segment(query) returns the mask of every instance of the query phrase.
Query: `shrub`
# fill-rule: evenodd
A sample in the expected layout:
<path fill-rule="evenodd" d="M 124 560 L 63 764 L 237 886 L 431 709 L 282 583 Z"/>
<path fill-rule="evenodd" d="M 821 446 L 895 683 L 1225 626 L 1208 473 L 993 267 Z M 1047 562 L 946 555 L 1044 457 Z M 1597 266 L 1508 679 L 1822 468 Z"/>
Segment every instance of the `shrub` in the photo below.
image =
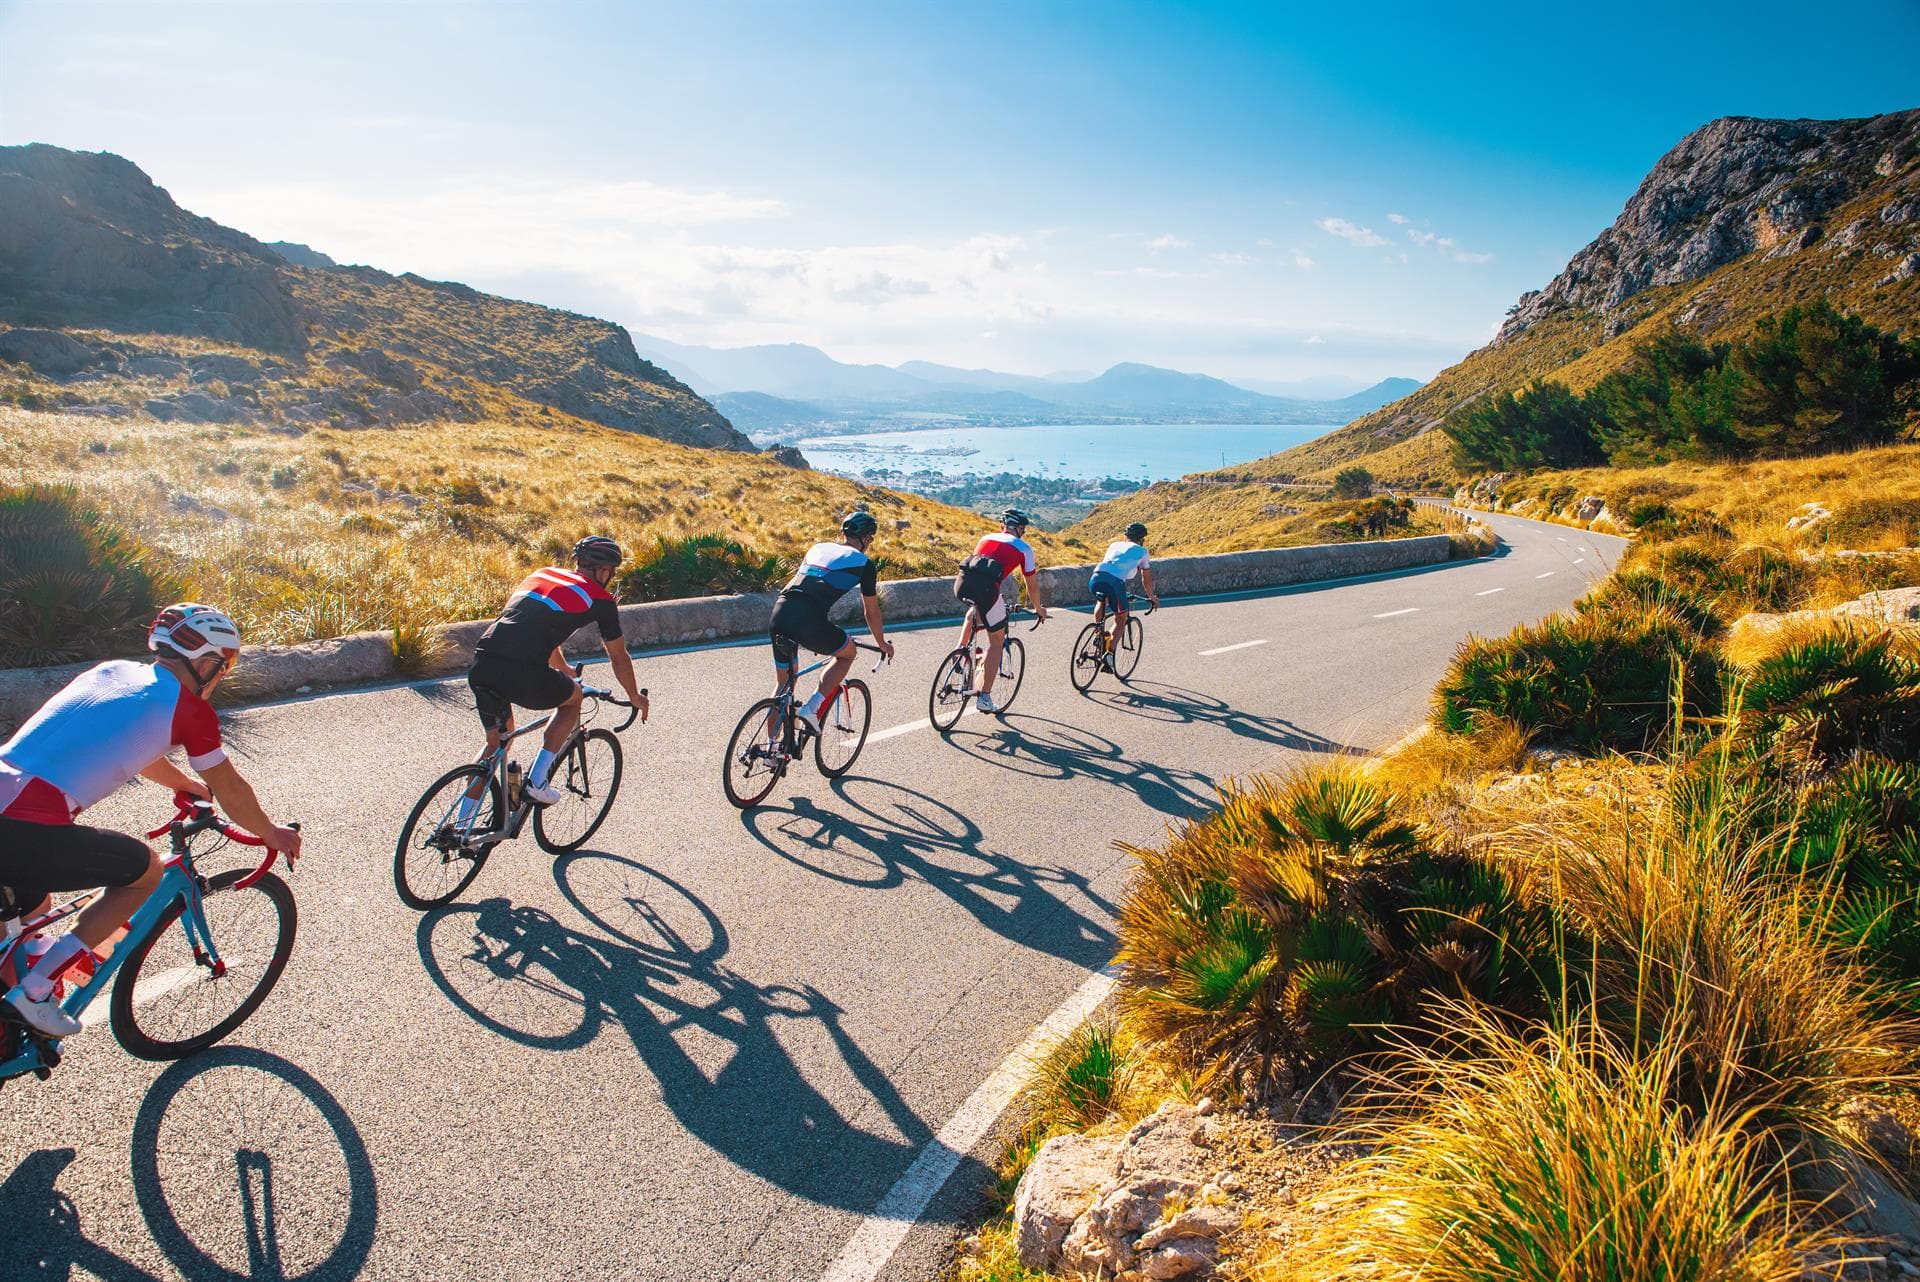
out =
<path fill-rule="evenodd" d="M 0 666 L 37 666 L 140 653 L 144 644 L 144 629 L 163 605 L 180 594 L 170 569 L 153 550 L 67 488 L 28 486 L 0 490 Z"/>
<path fill-rule="evenodd" d="M 1162 850 L 1134 850 L 1142 866 L 1120 911 L 1118 959 L 1125 976 L 1125 1008 L 1132 1025 L 1208 1084 L 1296 1079 L 1371 1043 L 1385 1022 L 1415 1017 L 1435 993 L 1473 996 L 1518 1010 L 1536 1005 L 1551 981 L 1552 930 L 1546 912 L 1525 901 L 1499 868 L 1464 856 L 1434 853 L 1398 814 L 1394 796 L 1351 765 L 1304 770 L 1224 794 L 1220 812 L 1185 828 Z"/>
<path fill-rule="evenodd" d="M 1372 495 L 1375 479 L 1369 470 L 1360 466 L 1352 466 L 1340 470 L 1334 478 L 1333 487 L 1334 497 L 1341 499 L 1361 499 Z"/>
<path fill-rule="evenodd" d="M 625 602 L 657 601 L 699 596 L 763 591 L 783 584 L 792 572 L 792 563 L 785 558 L 764 555 L 740 543 L 715 535 L 703 535 L 671 540 L 659 538 L 655 548 L 642 556 L 618 579 L 617 596 Z"/>
<path fill-rule="evenodd" d="M 1818 772 L 1861 750 L 1906 757 L 1920 750 L 1920 663 L 1895 631 L 1838 625 L 1788 646 L 1755 664 L 1744 686 L 1741 731 L 1756 748 L 1801 771 Z"/>
<path fill-rule="evenodd" d="M 1702 594 L 1645 570 L 1623 570 L 1614 574 L 1575 605 L 1576 613 L 1620 617 L 1646 617 L 1650 611 L 1664 611 L 1679 619 L 1698 637 L 1706 639 L 1717 635 L 1725 629 L 1710 600 Z"/>
<path fill-rule="evenodd" d="M 1027 1126 L 1043 1134 L 1087 1129 L 1108 1118 L 1122 1103 L 1135 1070 L 1133 1045 L 1116 1020 L 1095 1016 L 1053 1045 L 1037 1065 L 1022 1095 Z"/>

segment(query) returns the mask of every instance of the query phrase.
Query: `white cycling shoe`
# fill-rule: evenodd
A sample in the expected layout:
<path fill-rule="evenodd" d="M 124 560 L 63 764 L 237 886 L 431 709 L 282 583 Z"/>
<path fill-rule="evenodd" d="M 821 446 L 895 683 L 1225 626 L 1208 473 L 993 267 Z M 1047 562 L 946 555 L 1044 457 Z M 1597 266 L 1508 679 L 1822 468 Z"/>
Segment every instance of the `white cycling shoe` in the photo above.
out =
<path fill-rule="evenodd" d="M 68 1038 L 83 1031 L 82 1022 L 62 1010 L 51 994 L 43 1000 L 35 1001 L 27 997 L 20 987 L 17 986 L 0 999 L 12 1015 L 41 1035 L 51 1038 Z"/>
<path fill-rule="evenodd" d="M 810 712 L 803 706 L 796 714 L 797 719 L 813 733 L 816 737 L 822 732 L 821 713 L 817 711 Z"/>
<path fill-rule="evenodd" d="M 562 791 L 550 780 L 544 785 L 535 785 L 530 780 L 522 783 L 522 797 L 538 805 L 545 806 L 554 804 L 562 799 Z"/>
<path fill-rule="evenodd" d="M 1000 710 L 989 693 L 983 692 L 977 696 L 976 705 L 979 712 L 990 715 L 997 714 Z"/>

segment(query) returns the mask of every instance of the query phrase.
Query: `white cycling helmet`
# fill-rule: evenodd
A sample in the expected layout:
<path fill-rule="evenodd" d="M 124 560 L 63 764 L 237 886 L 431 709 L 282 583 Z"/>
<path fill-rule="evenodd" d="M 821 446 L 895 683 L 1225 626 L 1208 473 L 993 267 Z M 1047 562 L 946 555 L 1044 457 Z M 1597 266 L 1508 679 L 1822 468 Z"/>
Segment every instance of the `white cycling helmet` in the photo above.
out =
<path fill-rule="evenodd" d="M 190 661 L 215 654 L 236 657 L 241 644 L 241 636 L 236 624 L 226 613 L 212 606 L 194 603 L 177 603 L 164 608 L 149 627 L 148 649 L 159 654 L 163 649 Z"/>

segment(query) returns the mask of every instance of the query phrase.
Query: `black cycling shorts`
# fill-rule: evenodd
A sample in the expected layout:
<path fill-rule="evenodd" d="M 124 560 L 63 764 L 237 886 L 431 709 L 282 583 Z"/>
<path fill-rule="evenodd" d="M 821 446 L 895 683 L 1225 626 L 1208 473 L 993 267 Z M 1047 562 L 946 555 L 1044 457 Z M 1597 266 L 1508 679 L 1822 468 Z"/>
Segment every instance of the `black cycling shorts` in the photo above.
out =
<path fill-rule="evenodd" d="M 144 841 L 123 833 L 76 824 L 44 824 L 0 816 L 0 883 L 11 888 L 13 899 L 22 912 L 33 910 L 49 893 L 124 886 L 138 880 L 148 868 L 150 852 Z"/>
<path fill-rule="evenodd" d="M 776 665 L 790 669 L 796 662 L 799 646 L 823 655 L 837 654 L 849 641 L 846 631 L 829 621 L 826 607 L 815 600 L 783 594 L 777 599 L 770 617 L 770 634 Z"/>
<path fill-rule="evenodd" d="M 489 730 L 503 729 L 510 719 L 513 705 L 541 711 L 556 708 L 571 698 L 577 686 L 572 677 L 549 665 L 510 661 L 483 655 L 477 658 L 468 678 L 480 719 Z"/>

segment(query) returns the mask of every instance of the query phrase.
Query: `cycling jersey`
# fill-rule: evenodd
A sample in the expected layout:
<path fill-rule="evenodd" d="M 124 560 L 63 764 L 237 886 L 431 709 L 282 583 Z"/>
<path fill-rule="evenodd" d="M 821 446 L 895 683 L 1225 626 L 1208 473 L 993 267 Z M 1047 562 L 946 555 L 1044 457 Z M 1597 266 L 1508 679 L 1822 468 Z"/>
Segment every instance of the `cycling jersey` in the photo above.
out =
<path fill-rule="evenodd" d="M 865 553 L 844 543 L 822 542 L 811 546 L 793 577 L 780 593 L 784 597 L 800 597 L 819 604 L 824 609 L 830 607 L 857 585 L 863 596 L 871 597 L 877 594 L 877 566 Z"/>
<path fill-rule="evenodd" d="M 1149 566 L 1148 549 L 1143 545 L 1124 539 L 1111 542 L 1095 572 L 1109 574 L 1124 583 L 1133 578 L 1140 570 Z"/>
<path fill-rule="evenodd" d="M 549 567 L 533 572 L 518 586 L 501 615 L 481 637 L 475 648 L 476 661 L 483 656 L 512 663 L 546 666 L 552 651 L 589 622 L 597 624 L 602 641 L 612 643 L 623 638 L 616 599 L 592 579 L 571 570 Z"/>
<path fill-rule="evenodd" d="M 46 824 L 68 824 L 80 810 L 97 803 L 177 747 L 185 748 L 190 766 L 203 772 L 225 761 L 217 715 L 205 699 L 186 690 L 171 671 L 159 665 L 115 659 L 88 669 L 53 697 L 0 748 L 0 816 Z"/>
<path fill-rule="evenodd" d="M 976 549 L 974 557 L 991 559 L 998 565 L 1002 584 L 1010 574 L 1019 571 L 1025 576 L 1032 576 L 1037 570 L 1037 561 L 1033 548 L 1023 539 L 1004 532 L 995 532 L 983 537 Z"/>

